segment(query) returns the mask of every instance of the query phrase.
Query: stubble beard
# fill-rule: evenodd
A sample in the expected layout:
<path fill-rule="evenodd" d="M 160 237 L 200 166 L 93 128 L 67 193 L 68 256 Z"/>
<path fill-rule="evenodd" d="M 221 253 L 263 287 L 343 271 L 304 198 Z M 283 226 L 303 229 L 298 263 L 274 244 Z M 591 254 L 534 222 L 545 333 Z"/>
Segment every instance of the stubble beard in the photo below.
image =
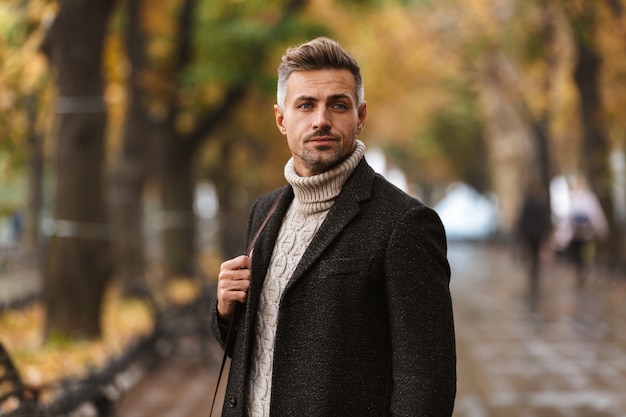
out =
<path fill-rule="evenodd" d="M 324 146 L 320 147 L 317 147 L 313 149 L 308 148 L 304 148 L 301 158 L 310 171 L 317 175 L 327 171 L 333 168 L 342 162 L 346 158 L 341 153 L 341 149 L 338 147 L 333 148 Z"/>

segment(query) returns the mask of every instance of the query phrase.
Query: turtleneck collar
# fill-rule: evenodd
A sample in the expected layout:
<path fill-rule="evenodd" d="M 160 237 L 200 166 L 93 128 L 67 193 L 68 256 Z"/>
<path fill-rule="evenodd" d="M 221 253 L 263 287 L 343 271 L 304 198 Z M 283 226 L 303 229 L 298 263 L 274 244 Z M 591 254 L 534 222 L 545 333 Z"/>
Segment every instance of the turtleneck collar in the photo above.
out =
<path fill-rule="evenodd" d="M 340 193 L 344 183 L 364 156 L 365 146 L 360 140 L 357 140 L 355 149 L 352 154 L 337 166 L 321 174 L 307 177 L 302 177 L 297 174 L 294 168 L 294 161 L 293 157 L 285 164 L 284 174 L 287 181 L 293 188 L 295 197 L 293 203 L 295 209 L 308 213 L 314 213 L 328 210 L 333 204 L 335 199 Z"/>

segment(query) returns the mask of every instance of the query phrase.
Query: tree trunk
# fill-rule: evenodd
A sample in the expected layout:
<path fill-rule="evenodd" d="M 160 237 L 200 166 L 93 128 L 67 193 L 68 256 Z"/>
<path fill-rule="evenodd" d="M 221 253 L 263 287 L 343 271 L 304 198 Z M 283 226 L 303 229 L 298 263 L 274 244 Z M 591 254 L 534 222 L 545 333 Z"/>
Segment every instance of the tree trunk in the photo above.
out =
<path fill-rule="evenodd" d="M 27 98 L 26 106 L 29 122 L 27 139 L 29 160 L 28 161 L 28 174 L 29 192 L 27 208 L 25 219 L 25 232 L 22 238 L 22 243 L 24 258 L 30 267 L 39 263 L 40 257 L 40 250 L 39 227 L 41 212 L 43 205 L 43 168 L 44 164 L 43 139 L 36 129 L 37 107 L 37 99 L 36 95 L 32 95 Z"/>
<path fill-rule="evenodd" d="M 484 68 L 479 79 L 481 89 L 481 100 L 486 122 L 487 163 L 492 174 L 492 182 L 493 188 L 501 204 L 498 216 L 498 232 L 504 237 L 508 237 L 513 233 L 522 201 L 522 192 L 528 180 L 530 162 L 534 156 L 535 149 L 528 145 L 533 143 L 534 138 L 529 121 L 520 103 L 519 93 L 509 87 L 518 84 L 514 76 L 514 72 L 510 70 L 510 63 L 500 52 L 496 51 L 486 56 Z"/>
<path fill-rule="evenodd" d="M 221 157 L 215 170 L 214 181 L 218 197 L 218 239 L 222 254 L 227 259 L 233 258 L 243 253 L 246 231 L 246 222 L 249 205 L 247 201 L 243 201 L 237 194 L 237 183 L 233 174 L 233 167 L 232 158 L 236 142 L 236 138 L 226 137 L 221 146 Z"/>
<path fill-rule="evenodd" d="M 195 274 L 196 237 L 195 232 L 196 220 L 194 210 L 194 149 L 192 142 L 177 137 L 172 124 L 168 123 L 169 127 L 165 131 L 169 133 L 169 137 L 164 140 L 162 171 L 162 206 L 163 210 L 162 223 L 165 270 L 167 275 L 190 276 Z"/>
<path fill-rule="evenodd" d="M 612 237 L 611 242 L 616 266 L 621 267 L 622 269 L 626 268 L 626 218 L 623 211 L 623 206 L 619 205 L 624 203 L 620 195 L 626 190 L 623 186 L 623 181 L 626 180 L 623 168 L 623 162 L 619 162 L 624 156 L 624 148 L 613 149 L 613 155 L 612 159 L 615 161 L 612 165 L 614 176 L 622 176 L 619 178 L 614 179 L 613 187 L 617 188 L 622 187 L 620 191 L 614 191 L 614 210 L 616 214 L 612 220 Z M 613 16 L 616 21 L 620 21 L 623 28 L 624 6 L 620 0 L 607 0 L 608 4 Z"/>
<path fill-rule="evenodd" d="M 607 135 L 603 128 L 601 118 L 602 110 L 599 83 L 601 64 L 600 57 L 580 35 L 576 39 L 578 58 L 575 70 L 574 79 L 579 92 L 583 129 L 583 139 L 581 153 L 582 160 L 581 164 L 586 175 L 589 180 L 592 191 L 596 194 L 605 213 L 610 226 L 609 231 L 613 229 L 613 201 L 611 192 L 612 180 L 609 161 L 610 147 Z M 607 243 L 600 246 L 599 259 L 605 261 L 616 262 L 619 255 L 612 250 L 619 247 L 616 240 L 620 238 L 611 232 Z"/>
<path fill-rule="evenodd" d="M 144 276 L 145 272 L 144 234 L 143 221 L 143 193 L 147 170 L 154 140 L 151 135 L 152 126 L 144 105 L 144 89 L 141 84 L 140 75 L 145 66 L 145 41 L 140 26 L 139 0 L 128 0 L 127 8 L 126 48 L 132 71 L 129 81 L 126 120 L 121 149 L 115 168 L 113 177 L 114 189 L 113 200 L 114 204 L 113 213 L 116 233 L 115 244 L 116 277 L 121 284 L 123 296 L 131 296 L 143 293 L 146 289 Z"/>
<path fill-rule="evenodd" d="M 46 332 L 48 337 L 95 338 L 101 335 L 100 316 L 104 289 L 111 272 L 109 250 L 110 228 L 107 223 L 103 189 L 103 177 L 105 130 L 107 121 L 105 104 L 103 98 L 103 81 L 101 69 L 103 47 L 107 21 L 113 5 L 113 0 L 61 0 L 59 12 L 42 46 L 56 72 L 59 98 L 57 104 L 58 124 L 56 166 L 56 189 L 54 201 L 55 232 L 51 239 L 44 279 L 44 288 L 46 296 Z"/>
<path fill-rule="evenodd" d="M 551 144 L 550 130 L 549 126 L 551 121 L 550 110 L 548 106 L 543 109 L 537 117 L 533 117 L 528 105 L 525 105 L 526 110 L 532 122 L 535 139 L 536 159 L 537 163 L 539 180 L 547 205 L 546 219 L 544 219 L 543 224 L 552 226 L 551 214 L 552 212 L 552 203 L 550 193 L 550 186 L 553 174 L 551 166 L 550 142 Z M 548 52 L 544 57 L 547 67 L 541 81 L 541 91 L 547 103 L 554 88 L 554 84 L 553 80 L 557 65 L 556 58 L 550 51 L 554 50 L 554 45 L 556 37 L 556 10 L 548 0 L 540 1 L 541 19 L 541 23 L 537 34 L 541 40 L 544 50 Z"/>

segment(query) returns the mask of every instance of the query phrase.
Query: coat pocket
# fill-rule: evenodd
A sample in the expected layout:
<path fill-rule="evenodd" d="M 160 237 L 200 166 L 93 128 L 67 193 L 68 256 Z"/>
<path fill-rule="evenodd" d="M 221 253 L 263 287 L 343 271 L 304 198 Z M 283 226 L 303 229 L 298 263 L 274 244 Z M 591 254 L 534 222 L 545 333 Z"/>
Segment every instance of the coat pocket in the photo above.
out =
<path fill-rule="evenodd" d="M 325 260 L 320 263 L 319 276 L 315 283 L 317 285 L 320 292 L 336 296 L 338 293 L 343 301 L 349 303 L 359 303 L 380 297 L 381 291 L 384 292 L 384 278 L 382 272 L 382 262 L 377 258 L 368 259 L 364 258 L 335 258 Z"/>

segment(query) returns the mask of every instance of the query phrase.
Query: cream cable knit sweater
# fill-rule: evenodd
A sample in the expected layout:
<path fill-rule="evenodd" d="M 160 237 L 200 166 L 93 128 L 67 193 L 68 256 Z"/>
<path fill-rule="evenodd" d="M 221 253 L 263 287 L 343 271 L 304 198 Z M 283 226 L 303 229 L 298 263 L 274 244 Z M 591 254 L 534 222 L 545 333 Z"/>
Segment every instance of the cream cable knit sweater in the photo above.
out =
<path fill-rule="evenodd" d="M 279 305 L 282 293 L 308 245 L 321 225 L 346 181 L 364 155 L 365 145 L 358 139 L 356 149 L 343 163 L 327 172 L 312 177 L 300 177 L 295 171 L 292 157 L 285 166 L 285 177 L 294 190 L 294 200 L 283 220 L 276 242 L 261 294 L 255 330 L 256 335 L 253 350 L 250 384 L 250 394 L 247 405 L 249 417 L 268 417 L 270 413 L 270 405 L 274 344 L 275 339 Z"/>

